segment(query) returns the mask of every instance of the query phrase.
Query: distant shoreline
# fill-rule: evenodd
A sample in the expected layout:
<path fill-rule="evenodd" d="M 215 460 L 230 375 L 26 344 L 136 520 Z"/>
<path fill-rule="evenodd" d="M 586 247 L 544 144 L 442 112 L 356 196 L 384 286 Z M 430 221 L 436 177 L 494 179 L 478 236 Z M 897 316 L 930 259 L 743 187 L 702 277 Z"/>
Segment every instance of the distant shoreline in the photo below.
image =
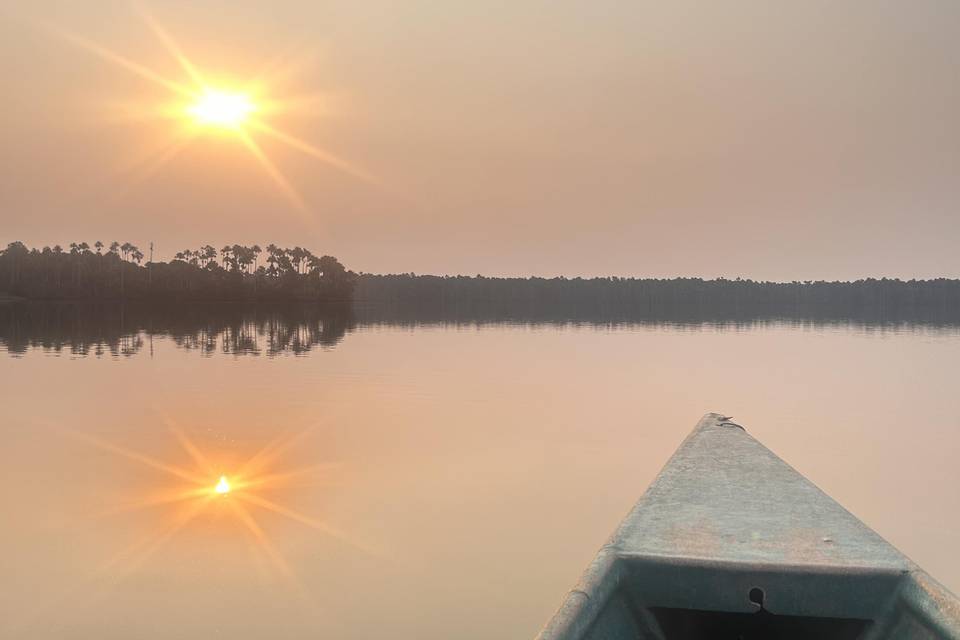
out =
<path fill-rule="evenodd" d="M 592 278 L 500 278 L 480 276 L 386 275 L 354 273 L 329 254 L 319 257 L 300 247 L 226 245 L 218 250 L 209 245 L 179 252 L 173 261 L 140 263 L 145 255 L 132 243 L 71 243 L 68 253 L 58 246 L 36 249 L 14 241 L 0 253 L 0 302 L 27 300 L 54 302 L 131 303 L 154 305 L 175 312 L 179 305 L 217 303 L 282 305 L 301 304 L 346 306 L 363 314 L 404 321 L 481 322 L 732 322 L 772 319 L 895 323 L 960 324 L 960 280 L 942 278 L 929 280 L 865 279 L 854 281 L 813 281 L 775 282 L 738 279 L 596 277 Z"/>
<path fill-rule="evenodd" d="M 349 297 L 292 295 L 263 297 L 228 297 L 221 291 L 206 297 L 52 298 L 21 299 L 24 303 L 63 304 L 150 309 L 164 316 L 194 313 L 196 309 L 220 307 L 227 309 L 264 308 L 309 309 L 310 313 L 348 315 L 361 322 L 413 324 L 578 323 L 604 325 L 662 323 L 693 325 L 780 321 L 824 323 L 853 323 L 878 326 L 911 324 L 935 326 L 960 326 L 960 280 L 903 281 L 887 279 L 846 282 L 806 282 L 778 283 L 737 280 L 595 278 L 591 279 L 499 278 L 356 274 Z M 302 278 L 290 282 L 295 286 L 302 282 Z M 242 286 L 254 286 L 248 279 Z M 8 293 L 5 300 L 15 301 Z"/>

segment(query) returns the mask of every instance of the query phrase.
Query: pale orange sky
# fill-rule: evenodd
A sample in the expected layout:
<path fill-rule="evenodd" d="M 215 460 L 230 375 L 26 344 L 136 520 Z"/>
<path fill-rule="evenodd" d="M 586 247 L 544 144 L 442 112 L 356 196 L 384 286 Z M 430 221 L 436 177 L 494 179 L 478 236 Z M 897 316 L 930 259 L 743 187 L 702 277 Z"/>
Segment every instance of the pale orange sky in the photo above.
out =
<path fill-rule="evenodd" d="M 145 5 L 199 67 L 221 78 L 248 79 L 275 58 L 299 63 L 286 76 L 271 75 L 277 96 L 321 94 L 324 98 L 295 113 L 271 118 L 271 123 L 366 169 L 383 183 L 375 187 L 273 142 L 263 146 L 312 208 L 306 217 L 293 210 L 237 140 L 225 135 L 200 137 L 147 179 L 136 179 L 149 153 L 172 140 L 171 122 L 130 116 L 131 109 L 170 102 L 171 93 L 54 36 L 47 26 L 84 37 L 181 82 L 186 78 L 128 2 L 42 2 L 0 9 L 0 44 L 4 97 L 0 134 L 0 240 L 44 244 L 117 239 L 145 246 L 153 239 L 163 260 L 184 247 L 238 242 L 303 246 L 340 257 L 351 269 L 376 272 L 747 277 L 778 279 L 959 276 L 960 130 L 960 4 L 949 0 L 898 1 L 562 2 L 423 2 L 272 0 L 268 2 L 163 1 Z"/>

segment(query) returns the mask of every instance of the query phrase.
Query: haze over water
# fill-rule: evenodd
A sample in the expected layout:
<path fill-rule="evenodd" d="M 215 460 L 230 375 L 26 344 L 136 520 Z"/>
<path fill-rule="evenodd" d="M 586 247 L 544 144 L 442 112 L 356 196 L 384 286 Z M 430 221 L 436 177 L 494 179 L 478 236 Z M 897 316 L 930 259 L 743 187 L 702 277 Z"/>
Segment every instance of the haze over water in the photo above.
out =
<path fill-rule="evenodd" d="M 117 239 L 145 247 L 153 240 L 160 260 L 199 243 L 271 242 L 329 253 L 356 271 L 540 276 L 718 276 L 784 280 L 960 276 L 956 255 L 960 96 L 955 72 L 960 61 L 960 4 L 943 0 L 671 1 L 514 2 L 289 0 L 258 2 L 172 0 L 140 3 L 208 80 L 236 89 L 254 77 L 266 81 L 264 100 L 296 99 L 267 123 L 373 173 L 380 186 L 369 184 L 271 138 L 258 139 L 265 152 L 306 203 L 310 213 L 300 216 L 239 140 L 212 131 L 181 147 L 180 121 L 154 117 L 173 98 L 169 89 L 58 35 L 78 37 L 176 83 L 190 83 L 188 75 L 127 0 L 84 2 L 37 0 L 4 6 L 0 26 L 0 67 L 6 86 L 0 141 L 1 246 L 15 239 L 34 245 Z"/>
<path fill-rule="evenodd" d="M 277 637 L 531 638 L 702 413 L 723 411 L 956 592 L 960 585 L 955 533 L 960 525 L 956 381 L 960 367 L 960 344 L 955 327 L 758 324 L 624 324 L 619 326 L 552 324 L 429 325 L 356 322 L 324 334 L 319 324 L 281 322 L 266 315 L 256 323 L 201 320 L 173 330 L 155 318 L 155 329 L 116 339 L 105 329 L 100 349 L 79 320 L 29 331 L 49 349 L 10 340 L 16 325 L 4 317 L 0 364 L 4 482 L 0 490 L 4 581 L 18 585 L 0 601 L 0 637 L 61 638 Z M 344 534 L 344 540 L 273 511 L 251 509 L 289 574 L 280 571 L 267 550 L 217 502 L 145 554 L 119 553 L 164 531 L 179 514 L 177 503 L 126 508 L 170 485 L 170 475 L 102 444 L 182 467 L 191 463 L 170 425 L 228 469 L 279 437 L 303 434 L 276 462 L 276 471 L 320 465 L 297 481 L 263 495 Z"/>
<path fill-rule="evenodd" d="M 0 5 L 0 69 L 5 87 L 0 134 L 0 509 L 0 640 L 257 639 L 531 639 L 615 527 L 704 412 L 724 412 L 956 592 L 960 590 L 960 399 L 960 260 L 960 180 L 960 3 L 941 0 L 444 1 L 34 0 Z M 91 305 L 23 304 L 19 299 L 93 301 Z M 253 308 L 252 300 L 309 304 Z"/>

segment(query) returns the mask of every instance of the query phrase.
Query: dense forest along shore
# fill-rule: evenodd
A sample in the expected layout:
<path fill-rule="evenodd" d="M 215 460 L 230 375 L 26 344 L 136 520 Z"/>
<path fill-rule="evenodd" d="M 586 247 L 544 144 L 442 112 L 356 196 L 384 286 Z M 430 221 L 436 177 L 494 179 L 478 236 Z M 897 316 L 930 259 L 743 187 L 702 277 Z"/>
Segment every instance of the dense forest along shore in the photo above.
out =
<path fill-rule="evenodd" d="M 348 301 L 352 299 L 356 276 L 331 255 L 317 256 L 303 248 L 281 248 L 271 244 L 264 249 L 259 246 L 229 245 L 218 250 L 209 245 L 179 252 L 171 262 L 143 262 L 145 255 L 135 244 L 113 242 L 108 245 L 98 241 L 92 247 L 86 242 L 70 244 L 66 251 L 60 245 L 30 248 L 20 242 L 13 242 L 0 252 L 0 299 L 15 297 L 37 300 L 112 300 L 269 301 Z"/>
<path fill-rule="evenodd" d="M 218 250 L 209 245 L 177 253 L 171 262 L 144 262 L 143 252 L 131 243 L 71 243 L 67 251 L 58 246 L 36 249 L 15 241 L 0 252 L 0 303 L 20 300 L 75 301 L 298 303 L 351 303 L 361 321 L 414 323 L 449 322 L 576 322 L 602 323 L 663 322 L 683 323 L 788 320 L 823 322 L 851 322 L 875 325 L 904 324 L 960 326 L 960 280 L 942 278 L 929 280 L 865 279 L 854 281 L 809 281 L 775 282 L 735 279 L 598 277 L 594 278 L 502 278 L 478 276 L 380 275 L 350 272 L 333 255 L 318 256 L 301 247 L 227 245 Z"/>

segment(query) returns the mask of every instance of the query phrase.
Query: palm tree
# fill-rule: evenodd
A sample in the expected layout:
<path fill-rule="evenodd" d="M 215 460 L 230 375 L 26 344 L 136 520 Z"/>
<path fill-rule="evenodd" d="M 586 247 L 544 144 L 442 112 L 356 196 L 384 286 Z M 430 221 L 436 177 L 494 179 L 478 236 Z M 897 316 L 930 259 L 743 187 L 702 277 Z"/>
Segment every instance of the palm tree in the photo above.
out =
<path fill-rule="evenodd" d="M 311 273 L 316 273 L 320 276 L 320 258 L 310 252 L 307 259 L 307 265 Z"/>
<path fill-rule="evenodd" d="M 293 250 L 288 249 L 287 252 L 294 267 L 298 274 L 300 273 L 300 264 L 304 257 L 303 253 L 303 249 L 298 246 L 291 249 Z"/>
<path fill-rule="evenodd" d="M 258 264 L 258 257 L 262 250 L 259 245 L 255 244 L 250 248 L 253 256 L 254 266 L 254 273 L 258 269 L 259 265 Z"/>
<path fill-rule="evenodd" d="M 229 245 L 225 245 L 220 249 L 222 266 L 226 270 L 232 262 L 232 258 L 231 253 L 232 249 Z"/>
<path fill-rule="evenodd" d="M 241 271 L 245 263 L 245 255 L 246 247 L 242 246 L 238 244 L 234 244 L 231 248 L 232 258 L 231 263 L 233 272 L 237 272 Z"/>
<path fill-rule="evenodd" d="M 281 271 L 285 273 L 293 269 L 290 252 L 290 249 L 278 248 L 278 265 Z"/>
<path fill-rule="evenodd" d="M 277 264 L 278 260 L 277 255 L 280 250 L 272 243 L 266 246 L 266 250 L 268 254 L 267 262 L 269 266 L 267 270 L 267 273 L 272 276 L 276 275 L 278 270 Z"/>
<path fill-rule="evenodd" d="M 231 245 L 231 256 L 230 263 L 232 272 L 241 272 L 244 261 L 244 247 L 237 244 Z"/>
<path fill-rule="evenodd" d="M 256 253 L 253 247 L 243 247 L 244 265 L 245 271 L 251 274 L 255 271 Z"/>
<path fill-rule="evenodd" d="M 205 262 L 204 266 L 208 266 L 213 260 L 215 262 L 217 255 L 217 251 L 212 245 L 206 245 L 201 248 L 202 255 L 201 256 Z"/>
<path fill-rule="evenodd" d="M 135 248 L 131 243 L 126 242 L 118 247 L 122 255 L 122 259 L 118 265 L 120 274 L 120 293 L 122 299 L 125 295 L 125 264 L 127 257 Z M 111 244 L 111 249 L 114 247 Z"/>

